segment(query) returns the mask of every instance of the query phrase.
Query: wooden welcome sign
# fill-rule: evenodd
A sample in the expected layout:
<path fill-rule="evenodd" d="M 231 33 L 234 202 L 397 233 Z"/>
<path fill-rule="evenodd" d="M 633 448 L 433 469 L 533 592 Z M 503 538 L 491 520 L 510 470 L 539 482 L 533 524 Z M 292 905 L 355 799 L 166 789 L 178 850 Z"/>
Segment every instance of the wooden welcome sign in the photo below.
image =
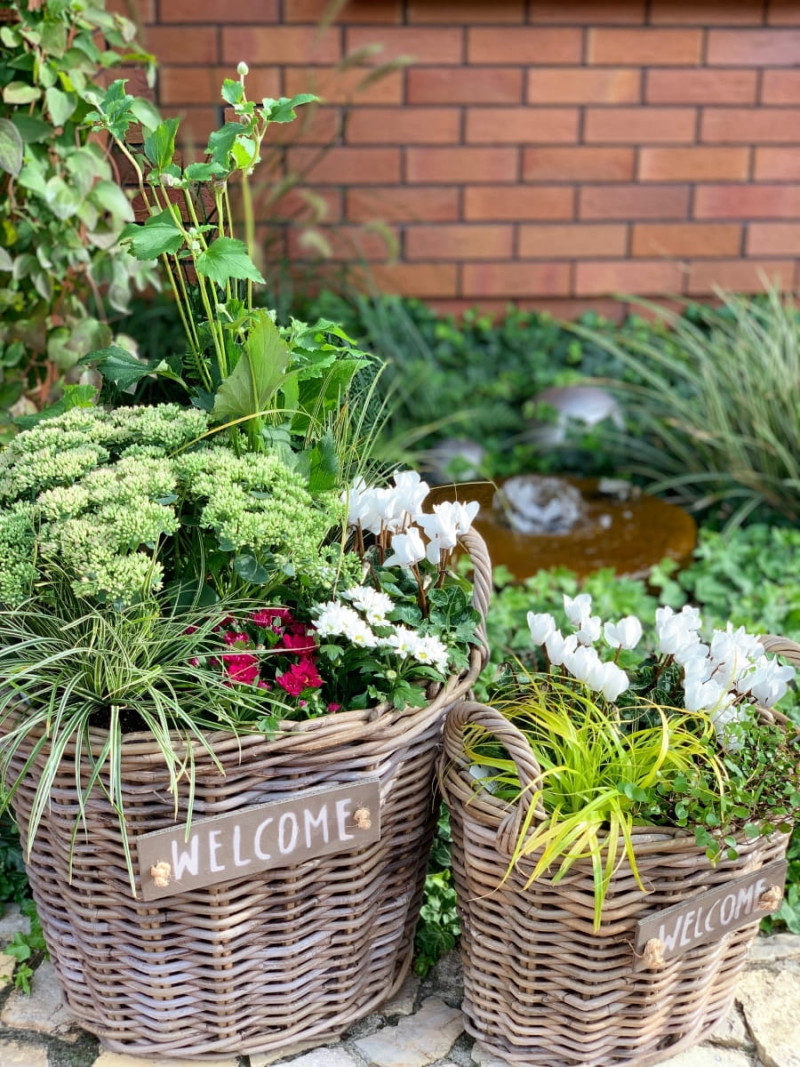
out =
<path fill-rule="evenodd" d="M 187 837 L 185 824 L 139 836 L 136 840 L 143 898 L 150 901 L 271 869 L 292 866 L 307 860 L 338 852 L 358 849 L 380 839 L 380 792 L 377 778 L 355 783 L 302 792 L 288 799 L 251 806 L 235 812 L 193 822 Z"/>
<path fill-rule="evenodd" d="M 730 932 L 748 923 L 756 922 L 779 907 L 786 875 L 787 864 L 784 858 L 689 899 L 648 916 L 637 923 L 635 950 L 641 966 L 650 965 L 645 956 L 659 965 L 668 959 L 682 954 L 697 945 L 717 941 Z"/>

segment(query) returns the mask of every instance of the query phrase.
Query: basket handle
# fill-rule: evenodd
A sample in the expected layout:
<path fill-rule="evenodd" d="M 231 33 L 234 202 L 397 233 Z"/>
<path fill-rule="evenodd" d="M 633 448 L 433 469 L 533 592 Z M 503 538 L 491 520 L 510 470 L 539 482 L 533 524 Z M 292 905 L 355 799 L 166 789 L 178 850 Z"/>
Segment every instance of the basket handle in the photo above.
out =
<path fill-rule="evenodd" d="M 460 541 L 472 560 L 473 566 L 473 605 L 482 618 L 477 628 L 477 634 L 482 661 L 484 665 L 488 662 L 489 650 L 486 632 L 486 618 L 493 589 L 492 566 L 487 547 L 483 538 L 476 530 L 471 529 L 460 537 Z"/>
<path fill-rule="evenodd" d="M 452 763 L 463 769 L 466 765 L 464 746 L 464 733 L 466 728 L 472 725 L 484 728 L 505 748 L 515 765 L 522 788 L 520 796 L 503 819 L 497 831 L 497 846 L 501 852 L 510 855 L 523 827 L 529 818 L 534 797 L 541 782 L 541 769 L 524 734 L 504 716 L 492 707 L 470 700 L 462 700 L 455 704 L 448 714 L 445 722 L 443 742 L 443 764 Z M 546 816 L 540 797 L 533 807 L 533 817 L 543 820 Z"/>
<path fill-rule="evenodd" d="M 787 659 L 795 666 L 800 667 L 800 644 L 787 638 L 778 635 L 766 634 L 757 636 L 766 653 L 780 656 Z"/>

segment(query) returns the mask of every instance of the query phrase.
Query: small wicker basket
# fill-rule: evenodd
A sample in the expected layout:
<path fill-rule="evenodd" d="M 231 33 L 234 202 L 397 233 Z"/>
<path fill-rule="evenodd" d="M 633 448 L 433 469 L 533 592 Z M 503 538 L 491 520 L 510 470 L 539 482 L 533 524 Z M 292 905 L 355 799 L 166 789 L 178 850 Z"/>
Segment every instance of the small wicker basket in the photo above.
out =
<path fill-rule="evenodd" d="M 723 1019 L 732 1004 L 737 979 L 758 928 L 758 918 L 711 944 L 702 944 L 664 962 L 637 959 L 633 940 L 638 920 L 758 869 L 785 855 L 788 834 L 741 841 L 737 860 L 725 860 L 712 867 L 691 834 L 667 828 L 637 828 L 634 846 L 639 874 L 650 891 L 643 895 L 626 861 L 614 875 L 604 904 L 601 927 L 593 930 L 594 880 L 590 861 L 577 862 L 559 884 L 544 876 L 527 885 L 534 864 L 524 860 L 509 871 L 510 857 L 525 815 L 524 802 L 509 807 L 487 792 L 477 793 L 463 749 L 463 729 L 472 723 L 488 729 L 514 759 L 523 787 L 538 779 L 539 770 L 525 736 L 495 709 L 463 700 L 447 716 L 439 783 L 451 813 L 454 875 L 462 930 L 461 952 L 464 971 L 466 1030 L 491 1051 L 516 1067 L 637 1067 L 658 1062 L 699 1041 Z M 799 647 L 784 641 L 770 649 L 796 659 Z"/>
<path fill-rule="evenodd" d="M 275 738 L 213 734 L 214 753 L 226 772 L 222 775 L 202 747 L 197 745 L 194 818 L 226 814 L 251 805 L 288 798 L 302 790 L 379 779 L 381 836 L 373 844 L 147 903 L 131 892 L 117 815 L 99 788 L 90 794 L 74 850 L 69 847 L 78 810 L 74 748 L 67 751 L 31 850 L 28 872 L 47 944 L 71 1011 L 110 1050 L 136 1055 L 190 1056 L 195 1059 L 274 1051 L 298 1043 L 317 1044 L 329 1041 L 392 995 L 407 974 L 435 816 L 435 768 L 445 713 L 471 686 L 487 653 L 482 630 L 467 674 L 449 680 L 425 707 L 396 710 L 384 706 L 284 724 Z M 128 837 L 176 825 L 164 763 L 149 733 L 127 736 L 122 768 Z M 482 540 L 473 533 L 464 539 L 475 567 L 475 605 L 484 617 L 491 588 L 491 566 Z M 35 757 L 13 801 L 24 842 L 42 755 Z M 22 772 L 27 754 L 20 751 L 12 773 Z M 85 782 L 89 775 L 85 757 L 79 754 Z M 96 731 L 97 750 L 103 744 L 104 732 Z"/>

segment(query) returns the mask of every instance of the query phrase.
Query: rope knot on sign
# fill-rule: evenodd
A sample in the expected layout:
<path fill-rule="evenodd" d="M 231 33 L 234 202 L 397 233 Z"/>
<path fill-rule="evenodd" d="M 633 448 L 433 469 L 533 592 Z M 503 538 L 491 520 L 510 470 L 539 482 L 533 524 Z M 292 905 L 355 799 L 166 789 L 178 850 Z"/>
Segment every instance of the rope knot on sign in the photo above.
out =
<path fill-rule="evenodd" d="M 772 885 L 759 897 L 757 902 L 759 909 L 769 912 L 776 910 L 783 898 L 784 892 L 783 887 L 779 885 Z"/>
<path fill-rule="evenodd" d="M 162 861 L 151 866 L 150 871 L 150 875 L 157 887 L 164 888 L 168 886 L 170 882 L 170 878 L 172 869 L 170 863 Z"/>
<path fill-rule="evenodd" d="M 354 820 L 356 825 L 359 829 L 366 830 L 370 829 L 372 825 L 371 814 L 370 809 L 362 807 L 357 809 L 353 815 Z"/>
<path fill-rule="evenodd" d="M 662 940 L 658 938 L 651 938 L 646 942 L 642 958 L 645 966 L 655 969 L 662 967 L 665 961 L 663 956 L 664 944 Z"/>

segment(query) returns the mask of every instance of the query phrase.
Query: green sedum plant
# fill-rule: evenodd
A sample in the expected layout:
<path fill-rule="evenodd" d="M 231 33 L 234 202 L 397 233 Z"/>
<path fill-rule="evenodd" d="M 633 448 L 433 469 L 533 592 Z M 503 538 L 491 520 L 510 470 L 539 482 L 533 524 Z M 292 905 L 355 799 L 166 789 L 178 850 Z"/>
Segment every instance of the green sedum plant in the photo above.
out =
<path fill-rule="evenodd" d="M 12 0 L 10 7 L 18 19 L 0 26 L 0 385 L 0 436 L 6 441 L 14 431 L 8 414 L 37 410 L 52 402 L 64 374 L 78 380 L 80 359 L 113 340 L 109 316 L 127 313 L 131 291 L 155 280 L 151 263 L 137 260 L 118 242 L 123 229 L 133 218 L 133 208 L 121 186 L 110 144 L 97 137 L 90 116 L 94 96 L 109 70 L 122 63 L 150 63 L 151 58 L 135 49 L 135 26 L 128 19 L 106 11 L 102 0 L 44 0 Z M 138 122 L 153 123 L 154 108 L 144 99 L 130 102 Z"/>

